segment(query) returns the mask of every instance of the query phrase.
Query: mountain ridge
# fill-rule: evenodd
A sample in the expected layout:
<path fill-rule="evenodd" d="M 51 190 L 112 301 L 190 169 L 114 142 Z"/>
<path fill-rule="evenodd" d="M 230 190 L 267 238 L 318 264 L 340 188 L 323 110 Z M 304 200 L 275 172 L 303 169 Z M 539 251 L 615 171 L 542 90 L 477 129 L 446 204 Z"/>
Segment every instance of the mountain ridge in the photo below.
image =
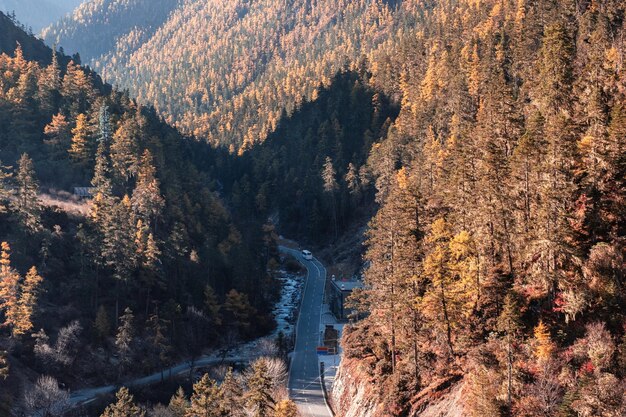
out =
<path fill-rule="evenodd" d="M 34 33 L 38 33 L 42 29 L 76 8 L 83 0 L 0 0 L 0 11 L 9 13 L 15 12 L 16 18 L 30 28 Z"/>
<path fill-rule="evenodd" d="M 169 14 L 166 22 L 149 33 L 129 23 L 117 36 L 117 46 L 111 50 L 80 51 L 81 55 L 112 82 L 129 91 L 142 102 L 152 104 L 166 120 L 184 131 L 206 139 L 213 145 L 230 146 L 233 151 L 248 149 L 252 144 L 263 141 L 269 132 L 273 131 L 284 110 L 288 115 L 305 99 L 314 99 L 319 85 L 328 86 L 335 73 L 345 67 L 357 68 L 361 60 L 404 26 L 412 26 L 412 20 L 405 17 L 408 11 L 414 7 L 410 2 L 389 2 L 377 0 L 303 2 L 266 0 L 259 2 L 240 0 L 229 2 L 187 0 L 173 10 L 166 6 L 160 15 Z M 77 37 L 90 38 L 78 29 L 80 19 L 97 19 L 107 11 L 96 9 L 99 0 L 83 5 L 75 15 L 47 30 L 44 37 L 49 43 L 58 41 L 62 46 Z M 91 18 L 81 17 L 79 12 L 93 6 Z M 67 38 L 64 33 L 77 33 Z"/>

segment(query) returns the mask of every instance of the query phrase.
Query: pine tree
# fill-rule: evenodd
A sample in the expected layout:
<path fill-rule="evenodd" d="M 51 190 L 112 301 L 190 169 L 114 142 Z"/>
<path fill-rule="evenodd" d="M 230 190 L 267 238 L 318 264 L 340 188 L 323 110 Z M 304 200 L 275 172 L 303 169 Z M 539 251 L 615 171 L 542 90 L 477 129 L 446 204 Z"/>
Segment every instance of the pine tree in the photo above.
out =
<path fill-rule="evenodd" d="M 232 368 L 229 368 L 220 387 L 223 393 L 221 408 L 224 410 L 229 410 L 231 417 L 238 417 L 243 415 L 244 406 L 243 401 L 244 393 L 239 381 L 234 374 Z"/>
<path fill-rule="evenodd" d="M 292 401 L 287 399 L 279 402 L 276 406 L 274 417 L 296 417 L 299 415 L 298 410 L 296 404 Z"/>
<path fill-rule="evenodd" d="M 117 401 L 114 404 L 110 404 L 104 411 L 101 417 L 145 417 L 146 415 L 145 411 L 135 404 L 133 396 L 126 387 L 122 387 L 116 394 Z"/>
<path fill-rule="evenodd" d="M 321 174 L 323 182 L 323 187 L 325 192 L 330 195 L 331 203 L 331 208 L 333 217 L 334 235 L 335 241 L 338 237 L 338 226 L 336 200 L 336 192 L 339 188 L 336 178 L 337 175 L 333 164 L 332 158 L 327 156 Z"/>
<path fill-rule="evenodd" d="M 573 79 L 573 72 L 572 67 L 574 47 L 571 39 L 564 24 L 560 22 L 556 22 L 545 27 L 541 53 L 541 59 L 539 63 L 539 80 L 541 80 L 540 91 L 542 95 L 541 99 L 545 108 L 550 112 L 557 112 L 565 106 L 570 105 L 569 96 Z"/>
<path fill-rule="evenodd" d="M 422 236 L 421 227 L 421 217 L 422 209 L 419 196 L 414 188 L 413 180 L 404 168 L 396 173 L 394 179 L 389 185 L 387 196 L 379 210 L 370 223 L 367 235 L 367 251 L 364 258 L 370 263 L 365 275 L 365 282 L 369 288 L 365 292 L 365 303 L 371 307 L 390 351 L 392 374 L 396 371 L 400 340 L 412 346 L 412 352 L 415 362 L 415 371 L 417 375 L 417 331 L 421 325 L 416 300 L 424 283 L 417 263 L 423 252 L 421 245 Z M 410 335 L 406 335 L 410 342 L 401 335 L 405 328 Z"/>
<path fill-rule="evenodd" d="M 120 201 L 116 203 L 99 191 L 92 207 L 92 217 L 96 212 L 98 216 L 98 223 L 102 237 L 101 254 L 105 264 L 111 270 L 116 281 L 116 302 L 115 315 L 119 318 L 119 307 L 120 291 L 125 290 L 136 264 L 137 258 L 137 248 L 135 242 L 135 225 L 130 200 L 127 195 Z M 124 288 L 120 288 L 120 284 L 124 284 Z"/>
<path fill-rule="evenodd" d="M 526 128 L 513 152 L 511 165 L 514 182 L 514 193 L 520 197 L 521 205 L 516 212 L 518 218 L 516 222 L 518 232 L 521 239 L 527 241 L 533 237 L 536 226 L 535 219 L 537 218 L 540 201 L 541 185 L 537 178 L 541 178 L 545 155 L 547 144 L 544 133 L 545 119 L 540 112 L 534 111 L 529 117 L 526 123 Z"/>
<path fill-rule="evenodd" d="M 20 297 L 18 302 L 19 310 L 19 318 L 17 323 L 15 323 L 13 331 L 14 335 L 19 336 L 26 334 L 33 329 L 32 319 L 37 302 L 37 296 L 43 279 L 38 273 L 37 269 L 33 266 L 28 272 L 20 288 Z"/>
<path fill-rule="evenodd" d="M 115 341 L 115 346 L 120 358 L 120 364 L 119 373 L 121 374 L 124 367 L 130 363 L 132 359 L 132 346 L 134 334 L 133 322 L 134 316 L 131 309 L 127 307 L 124 312 L 124 313 L 120 319 L 120 324 L 117 330 Z"/>
<path fill-rule="evenodd" d="M 454 343 L 455 328 L 457 327 L 454 296 L 451 292 L 454 284 L 454 279 L 450 269 L 450 255 L 449 242 L 451 235 L 449 225 L 444 218 L 439 218 L 432 223 L 430 233 L 426 239 L 431 248 L 424 261 L 424 273 L 431 278 L 432 286 L 424 300 L 427 308 L 425 312 L 444 332 L 446 336 L 446 342 L 451 356 L 455 356 Z"/>
<path fill-rule="evenodd" d="M 153 164 L 153 157 L 149 150 L 145 150 L 141 158 L 136 186 L 132 196 L 132 203 L 133 209 L 146 224 L 156 224 L 156 220 L 161 213 L 165 204 L 164 198 L 161 195 L 159 181 L 156 176 L 156 170 Z"/>
<path fill-rule="evenodd" d="M 0 351 L 0 376 L 3 380 L 7 379 L 9 375 L 10 369 L 8 361 L 8 355 L 6 351 Z"/>
<path fill-rule="evenodd" d="M 555 345 L 551 338 L 550 332 L 548 328 L 543 321 L 540 321 L 534 330 L 535 346 L 534 353 L 540 363 L 544 363 L 550 360 L 555 350 Z"/>
<path fill-rule="evenodd" d="M 216 326 L 220 326 L 222 323 L 220 312 L 221 307 L 216 296 L 215 292 L 211 286 L 207 284 L 204 291 L 205 301 L 204 305 L 210 321 L 212 325 Z"/>
<path fill-rule="evenodd" d="M 247 336 L 252 322 L 252 319 L 256 313 L 255 309 L 251 306 L 247 295 L 233 289 L 227 293 L 223 306 L 226 322 L 237 329 L 242 335 Z"/>
<path fill-rule="evenodd" d="M 513 363 L 513 346 L 517 339 L 518 333 L 521 329 L 523 325 L 520 315 L 520 308 L 517 300 L 514 294 L 510 293 L 505 297 L 504 305 L 498 320 L 498 330 L 505 333 L 506 337 L 507 355 L 507 402 L 510 409 L 512 402 Z"/>
<path fill-rule="evenodd" d="M 514 220 L 509 204 L 510 198 L 507 180 L 510 175 L 510 158 L 521 131 L 521 117 L 516 105 L 513 88 L 507 84 L 506 75 L 498 62 L 502 45 L 498 44 L 486 59 L 489 82 L 485 87 L 477 114 L 476 129 L 471 147 L 483 151 L 483 157 L 478 159 L 476 170 L 477 186 L 481 191 L 477 199 L 477 215 L 481 218 L 477 226 L 484 225 L 479 234 L 482 240 L 488 242 L 489 258 L 494 266 L 500 263 L 506 265 L 509 273 L 514 274 L 514 252 L 512 244 L 512 235 L 514 228 Z"/>
<path fill-rule="evenodd" d="M 152 289 L 156 286 L 163 286 L 162 277 L 161 258 L 161 252 L 152 233 L 148 233 L 147 227 L 140 218 L 137 222 L 137 231 L 135 235 L 135 244 L 137 251 L 138 262 L 140 267 L 139 278 L 146 293 L 146 306 L 150 305 L 150 298 Z"/>
<path fill-rule="evenodd" d="M 84 167 L 88 166 L 92 158 L 90 140 L 89 142 L 90 134 L 90 129 L 88 125 L 87 115 L 81 113 L 76 116 L 75 126 L 71 131 L 72 135 L 71 142 L 68 152 L 71 158 L 80 166 Z"/>
<path fill-rule="evenodd" d="M 20 275 L 11 267 L 10 254 L 10 245 L 6 242 L 2 242 L 0 256 L 0 311 L 4 311 L 5 320 L 4 325 L 10 328 L 13 334 L 14 329 L 19 321 L 20 316 L 19 289 Z"/>
<path fill-rule="evenodd" d="M 225 410 L 220 407 L 223 399 L 223 394 L 220 388 L 215 381 L 209 378 L 208 374 L 204 374 L 202 378 L 193 385 L 193 393 L 191 397 L 190 405 L 185 414 L 186 417 L 220 417 L 229 415 L 229 410 Z"/>
<path fill-rule="evenodd" d="M 40 107 L 43 112 L 47 114 L 51 114 L 57 108 L 60 97 L 61 81 L 61 71 L 58 60 L 56 49 L 55 47 L 52 52 L 52 60 L 49 66 L 44 69 L 39 78 L 39 91 Z"/>
<path fill-rule="evenodd" d="M 85 71 L 78 65 L 74 61 L 70 61 L 67 66 L 66 72 L 63 78 L 61 89 L 61 93 L 63 101 L 63 106 L 72 118 L 80 114 L 85 112 L 93 101 L 95 96 L 95 92 L 92 84 Z"/>
<path fill-rule="evenodd" d="M 0 160 L 0 214 L 6 213 L 8 210 L 14 193 L 10 183 L 12 175 L 9 171 L 10 167 L 3 166 Z"/>
<path fill-rule="evenodd" d="M 449 243 L 450 257 L 451 255 L 449 268 L 454 276 L 455 282 L 455 290 L 461 314 L 466 318 L 475 313 L 479 306 L 482 286 L 477 254 L 477 246 L 473 237 L 467 231 L 462 231 L 452 237 Z"/>
<path fill-rule="evenodd" d="M 110 146 L 112 138 L 112 128 L 109 110 L 108 106 L 106 104 L 102 104 L 99 109 L 98 116 L 98 125 L 97 136 L 96 138 L 98 143 L 104 143 L 108 147 Z"/>
<path fill-rule="evenodd" d="M 623 216 L 614 216 L 613 213 L 622 213 L 626 211 L 626 106 L 623 101 L 615 104 L 611 110 L 611 119 L 608 130 L 610 143 L 609 148 L 608 166 L 606 180 L 608 207 L 606 211 L 603 215 L 609 225 L 610 232 L 612 237 L 623 236 L 626 232 L 626 221 Z"/>
<path fill-rule="evenodd" d="M 139 136 L 139 128 L 134 118 L 128 118 L 122 122 L 113 136 L 111 147 L 111 157 L 113 169 L 119 179 L 127 181 L 137 173 L 139 161 L 137 157 L 138 151 L 137 137 Z"/>
<path fill-rule="evenodd" d="M 60 113 L 53 116 L 51 121 L 44 129 L 44 133 L 47 138 L 44 142 L 53 149 L 55 158 L 60 158 L 68 147 L 70 146 L 71 140 L 71 130 L 68 122 L 63 114 Z"/>
<path fill-rule="evenodd" d="M 576 156 L 574 129 L 575 122 L 571 117 L 571 96 L 573 73 L 572 63 L 573 45 L 567 29 L 562 23 L 555 23 L 546 27 L 541 52 L 541 59 L 538 64 L 540 78 L 537 94 L 541 95 L 541 108 L 544 119 L 544 133 L 548 140 L 544 163 L 541 167 L 542 175 L 541 193 L 542 199 L 537 211 L 537 238 L 532 247 L 527 249 L 528 255 L 536 259 L 537 252 L 541 256 L 534 262 L 537 266 L 532 277 L 532 282 L 554 298 L 557 290 L 570 290 L 573 281 L 569 275 L 575 254 L 572 245 L 572 223 L 570 219 L 572 215 L 571 202 L 575 193 L 574 174 L 573 169 Z"/>
<path fill-rule="evenodd" d="M 161 373 L 161 381 L 164 378 L 163 367 L 168 361 L 171 348 L 168 342 L 168 339 L 165 333 L 167 321 L 161 318 L 157 312 L 149 317 L 147 321 L 147 325 L 151 332 L 150 339 L 152 347 L 157 359 L 158 365 L 157 366 Z"/>
<path fill-rule="evenodd" d="M 110 162 L 107 153 L 107 148 L 105 142 L 100 142 L 97 149 L 95 162 L 94 173 L 91 183 L 96 190 L 96 195 L 99 194 L 103 197 L 111 198 L 112 188 L 110 177 Z"/>
<path fill-rule="evenodd" d="M 256 360 L 252 366 L 252 374 L 248 380 L 248 384 L 247 401 L 254 411 L 254 417 L 270 417 L 275 405 L 275 402 L 272 396 L 272 382 L 268 372 L 266 362 L 262 360 Z"/>
<path fill-rule="evenodd" d="M 96 331 L 97 336 L 100 341 L 104 341 L 108 337 L 111 330 L 111 326 L 106 308 L 102 304 L 98 309 L 94 323 L 94 327 Z"/>
<path fill-rule="evenodd" d="M 171 398 L 169 403 L 168 408 L 173 417 L 185 417 L 187 410 L 189 406 L 189 402 L 186 398 L 183 388 L 179 387 L 175 394 Z"/>
<path fill-rule="evenodd" d="M 349 163 L 347 171 L 344 179 L 351 194 L 356 194 L 360 191 L 359 178 L 359 174 L 353 162 Z"/>
<path fill-rule="evenodd" d="M 16 176 L 16 182 L 17 188 L 15 198 L 12 204 L 12 208 L 16 213 L 21 223 L 29 233 L 35 233 L 41 230 L 41 207 L 38 198 L 38 185 L 32 161 L 27 154 L 23 154 L 20 158 L 18 172 Z"/>

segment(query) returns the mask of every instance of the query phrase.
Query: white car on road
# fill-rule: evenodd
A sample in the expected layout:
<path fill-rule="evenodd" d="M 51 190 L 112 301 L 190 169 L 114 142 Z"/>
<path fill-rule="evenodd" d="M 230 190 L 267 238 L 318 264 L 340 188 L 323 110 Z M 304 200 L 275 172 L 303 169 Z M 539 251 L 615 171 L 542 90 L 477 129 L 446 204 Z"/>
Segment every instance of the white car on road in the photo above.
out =
<path fill-rule="evenodd" d="M 312 253 L 310 251 L 306 250 L 302 250 L 302 255 L 305 260 L 312 260 L 313 258 Z"/>

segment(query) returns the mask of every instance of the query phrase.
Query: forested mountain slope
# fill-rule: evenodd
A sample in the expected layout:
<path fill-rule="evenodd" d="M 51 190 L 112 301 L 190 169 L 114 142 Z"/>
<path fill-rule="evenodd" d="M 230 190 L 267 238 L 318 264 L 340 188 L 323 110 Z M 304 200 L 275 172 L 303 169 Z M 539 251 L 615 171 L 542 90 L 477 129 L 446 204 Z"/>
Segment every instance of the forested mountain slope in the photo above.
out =
<path fill-rule="evenodd" d="M 358 73 L 349 71 L 336 74 L 327 88 L 321 88 L 315 101 L 302 103 L 291 116 L 283 115 L 277 127 L 262 144 L 257 144 L 241 156 L 233 156 L 224 149 L 210 149 L 208 158 L 218 161 L 214 174 L 224 185 L 224 193 L 228 198 L 233 209 L 243 217 L 256 213 L 275 217 L 281 233 L 307 243 L 322 245 L 335 241 L 353 227 L 364 225 L 375 210 L 374 200 L 375 188 L 366 163 L 372 147 L 384 138 L 390 125 L 395 119 L 398 109 L 387 97 L 370 87 L 368 71 Z"/>
<path fill-rule="evenodd" d="M 283 111 L 290 115 L 304 98 L 313 99 L 320 84 L 328 86 L 335 73 L 346 66 L 352 66 L 403 28 L 412 26 L 415 19 L 409 11 L 415 7 L 414 3 L 376 0 L 252 1 L 185 0 L 176 5 L 174 1 L 147 2 L 142 0 L 94 0 L 80 7 L 72 17 L 63 20 L 44 32 L 47 43 L 57 42 L 73 53 L 76 47 L 83 58 L 115 84 L 127 89 L 141 102 L 153 104 L 167 121 L 184 130 L 206 138 L 213 144 L 231 145 L 233 150 L 264 140 L 268 133 L 275 129 Z M 151 22 L 140 23 L 144 4 L 149 4 Z"/>
<path fill-rule="evenodd" d="M 421 26 L 372 61 L 372 83 L 400 98 L 402 108 L 385 141 L 372 151 L 369 166 L 376 176 L 380 208 L 370 224 L 365 260 L 369 266 L 365 274 L 366 288 L 352 300 L 368 316 L 345 334 L 341 387 L 351 387 L 336 393 L 339 416 L 350 411 L 351 393 L 359 391 L 371 406 L 358 412 L 366 416 L 418 415 L 442 390 L 463 381 L 463 415 L 476 416 L 623 416 L 626 412 L 626 314 L 624 283 L 626 268 L 626 74 L 623 67 L 626 50 L 625 6 L 622 1 L 436 1 L 424 8 Z"/>
<path fill-rule="evenodd" d="M 126 59 L 147 41 L 166 21 L 182 0 L 89 0 L 80 5 L 72 14 L 63 18 L 43 30 L 42 34 L 43 38 L 49 45 L 58 44 L 71 54 L 78 52 L 86 62 L 94 65 L 105 77 L 107 68 L 99 64 L 102 56 L 108 56 L 115 51 L 121 57 Z"/>
<path fill-rule="evenodd" d="M 0 34 L 19 34 L 20 43 L 3 41 L 0 59 L 0 279 L 0 401 L 3 416 L 11 406 L 25 407 L 23 392 L 29 392 L 31 370 L 54 377 L 72 389 L 86 383 L 98 384 L 157 369 L 179 358 L 198 354 L 202 348 L 258 335 L 273 326 L 269 313 L 277 288 L 267 269 L 268 261 L 276 255 L 271 227 L 260 227 L 265 220 L 247 215 L 243 229 L 216 193 L 213 180 L 192 162 L 198 145 L 161 121 L 152 109 L 140 106 L 126 95 L 103 85 L 98 76 L 75 64 L 67 57 L 58 57 L 13 25 L 12 21 L 0 13 Z M 90 187 L 91 199 L 79 199 L 72 196 L 73 187 Z"/>
<path fill-rule="evenodd" d="M 15 13 L 16 18 L 30 28 L 33 32 L 37 33 L 45 27 L 53 23 L 68 13 L 74 10 L 83 0 L 0 0 L 0 11 L 6 13 Z"/>
<path fill-rule="evenodd" d="M 0 51 L 13 51 L 18 43 L 22 44 L 22 51 L 27 59 L 39 62 L 42 66 L 50 64 L 52 57 L 50 49 L 45 45 L 43 41 L 35 39 L 24 31 L 17 23 L 13 17 L 0 13 L 0 24 L 4 30 L 0 34 Z M 58 57 L 65 65 L 69 61 L 63 61 L 65 57 Z"/>

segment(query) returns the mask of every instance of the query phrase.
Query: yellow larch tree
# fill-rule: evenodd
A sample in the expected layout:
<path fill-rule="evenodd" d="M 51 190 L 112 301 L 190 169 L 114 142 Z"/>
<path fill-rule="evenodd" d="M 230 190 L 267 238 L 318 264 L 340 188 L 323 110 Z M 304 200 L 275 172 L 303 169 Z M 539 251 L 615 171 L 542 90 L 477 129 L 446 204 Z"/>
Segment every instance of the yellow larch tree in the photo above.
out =
<path fill-rule="evenodd" d="M 5 319 L 3 326 L 9 327 L 13 333 L 16 324 L 19 320 L 19 287 L 20 275 L 11 267 L 10 258 L 10 245 L 6 242 L 2 242 L 0 254 L 0 310 L 4 311 Z"/>
<path fill-rule="evenodd" d="M 43 279 L 39 274 L 35 266 L 33 266 L 28 272 L 21 286 L 20 295 L 18 302 L 18 307 L 19 311 L 17 320 L 13 331 L 16 336 L 20 336 L 28 333 L 33 327 L 32 319 L 36 306 L 39 289 Z"/>

